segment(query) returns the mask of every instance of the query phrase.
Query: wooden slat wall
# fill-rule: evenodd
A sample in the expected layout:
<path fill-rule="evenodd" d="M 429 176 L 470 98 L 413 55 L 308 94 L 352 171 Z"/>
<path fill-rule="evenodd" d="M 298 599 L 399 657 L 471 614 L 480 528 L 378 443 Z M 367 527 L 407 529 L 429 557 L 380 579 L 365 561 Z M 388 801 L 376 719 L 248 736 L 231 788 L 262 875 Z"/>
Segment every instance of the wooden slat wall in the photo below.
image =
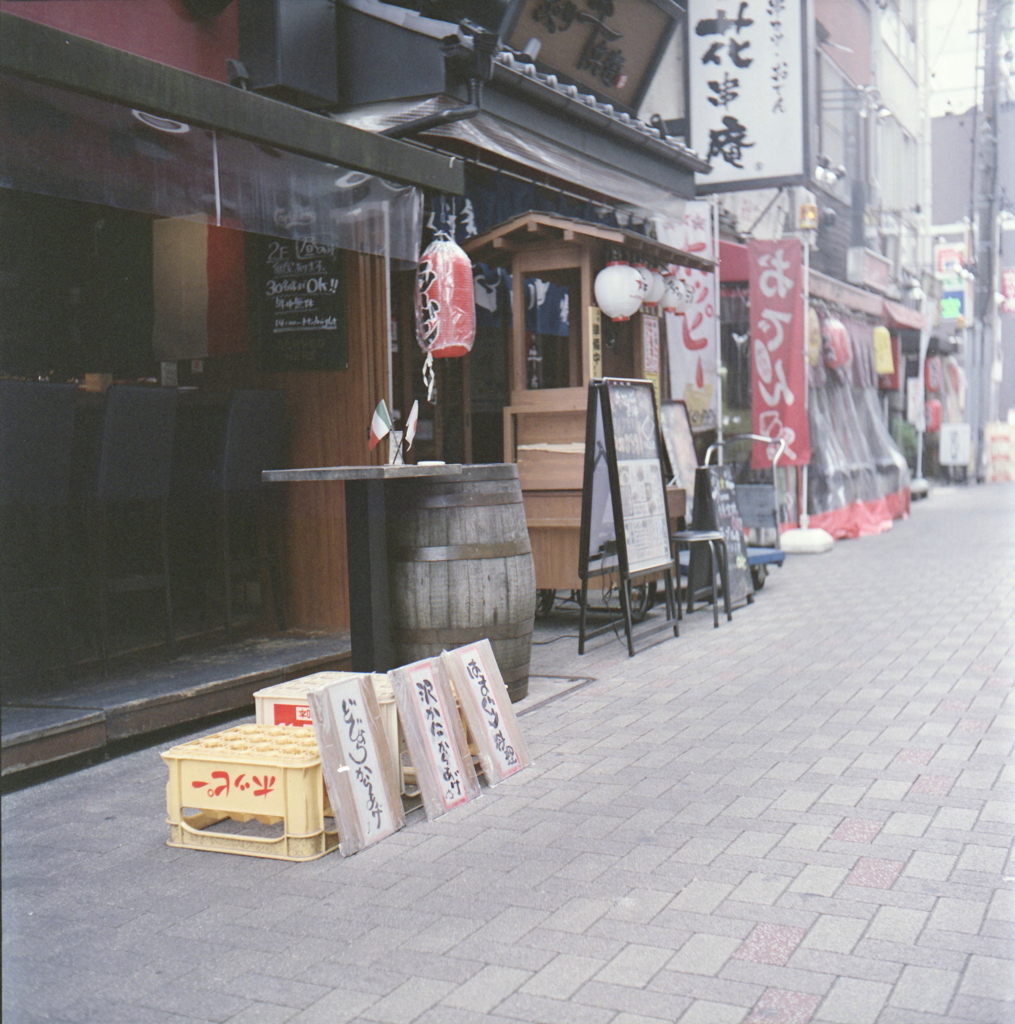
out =
<path fill-rule="evenodd" d="M 286 392 L 287 465 L 296 468 L 323 466 L 380 464 L 388 452 L 384 441 L 371 453 L 367 447 L 368 430 L 374 406 L 388 394 L 388 352 L 386 319 L 384 259 L 363 254 L 346 253 L 348 349 L 348 370 L 268 374 L 258 372 L 252 353 L 224 360 L 210 360 L 209 368 L 223 386 L 235 387 L 274 387 Z M 344 489 L 341 481 L 275 485 L 284 488 L 281 551 L 287 615 L 290 628 L 330 631 L 349 629 L 348 577 L 346 551 Z"/>

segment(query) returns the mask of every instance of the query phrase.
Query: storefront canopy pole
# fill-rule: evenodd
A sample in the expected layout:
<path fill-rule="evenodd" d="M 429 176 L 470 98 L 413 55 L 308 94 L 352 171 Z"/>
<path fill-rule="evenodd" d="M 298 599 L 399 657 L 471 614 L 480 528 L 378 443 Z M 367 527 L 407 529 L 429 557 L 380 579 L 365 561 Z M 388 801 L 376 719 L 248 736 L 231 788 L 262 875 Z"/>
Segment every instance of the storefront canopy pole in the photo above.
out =
<path fill-rule="evenodd" d="M 0 11 L 0 69 L 33 80 L 271 146 L 396 182 L 464 195 L 464 168 L 462 160 L 345 125 L 324 116 Z"/>

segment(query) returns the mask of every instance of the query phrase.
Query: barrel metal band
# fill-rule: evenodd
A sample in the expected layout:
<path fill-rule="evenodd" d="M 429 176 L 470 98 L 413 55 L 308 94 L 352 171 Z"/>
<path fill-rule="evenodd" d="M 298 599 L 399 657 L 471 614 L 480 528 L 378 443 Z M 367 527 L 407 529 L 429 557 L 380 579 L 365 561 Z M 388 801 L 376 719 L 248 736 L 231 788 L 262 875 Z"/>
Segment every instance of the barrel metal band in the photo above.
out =
<path fill-rule="evenodd" d="M 417 508 L 478 507 L 517 504 L 522 504 L 520 493 L 516 487 L 513 491 L 486 493 L 455 493 L 420 495 L 413 495 L 411 499 L 411 506 Z"/>
<path fill-rule="evenodd" d="M 534 622 L 532 617 L 518 622 L 506 623 L 500 626 L 486 625 L 479 627 L 448 627 L 444 628 L 398 629 L 397 642 L 407 644 L 449 644 L 462 645 L 478 641 L 479 639 L 500 640 L 518 639 L 531 634 Z"/>
<path fill-rule="evenodd" d="M 431 562 L 502 558 L 532 553 L 529 538 L 507 542 L 492 544 L 481 543 L 440 546 L 400 547 L 395 548 L 391 557 L 397 562 Z"/>

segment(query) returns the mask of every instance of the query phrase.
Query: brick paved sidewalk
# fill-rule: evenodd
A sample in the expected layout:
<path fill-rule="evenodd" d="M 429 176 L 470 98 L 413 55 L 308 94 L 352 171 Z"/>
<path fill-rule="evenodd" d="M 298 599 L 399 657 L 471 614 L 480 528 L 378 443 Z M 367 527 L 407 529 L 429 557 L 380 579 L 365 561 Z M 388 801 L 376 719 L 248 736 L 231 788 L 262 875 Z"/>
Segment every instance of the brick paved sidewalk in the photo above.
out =
<path fill-rule="evenodd" d="M 1015 1022 L 1013 816 L 1011 691 L 1015 675 L 1015 486 L 939 489 L 885 536 L 838 544 L 830 555 L 793 557 L 749 607 L 713 632 L 709 612 L 692 615 L 682 637 L 629 660 L 612 639 L 581 660 L 571 639 L 535 649 L 534 672 L 596 676 L 596 682 L 526 714 L 522 721 L 537 765 L 432 825 L 418 819 L 385 843 L 345 861 L 334 855 L 302 866 L 164 847 L 164 768 L 156 750 L 144 751 L 4 797 L 4 1024 L 93 1021 L 102 1024 L 340 1022 L 679 1024 L 933 1024 Z"/>

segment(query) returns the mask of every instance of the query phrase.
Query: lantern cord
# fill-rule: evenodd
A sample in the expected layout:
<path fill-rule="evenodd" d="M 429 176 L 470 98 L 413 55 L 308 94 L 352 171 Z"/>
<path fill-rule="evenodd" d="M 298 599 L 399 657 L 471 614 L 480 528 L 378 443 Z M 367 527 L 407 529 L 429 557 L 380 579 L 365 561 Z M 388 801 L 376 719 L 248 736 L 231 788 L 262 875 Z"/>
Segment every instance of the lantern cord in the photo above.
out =
<path fill-rule="evenodd" d="M 424 383 L 427 389 L 427 400 L 430 404 L 434 404 L 435 382 L 435 377 L 432 354 L 428 352 L 425 359 L 422 374 Z"/>

